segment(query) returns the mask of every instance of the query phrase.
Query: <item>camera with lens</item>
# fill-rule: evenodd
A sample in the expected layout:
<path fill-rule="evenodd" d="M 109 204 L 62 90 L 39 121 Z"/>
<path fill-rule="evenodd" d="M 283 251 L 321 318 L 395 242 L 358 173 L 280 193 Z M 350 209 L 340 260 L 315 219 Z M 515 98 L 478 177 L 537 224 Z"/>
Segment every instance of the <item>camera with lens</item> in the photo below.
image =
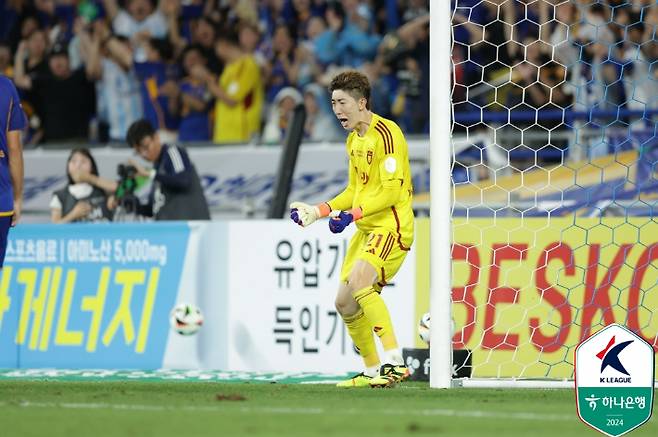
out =
<path fill-rule="evenodd" d="M 117 174 L 119 178 L 115 195 L 118 205 L 117 211 L 115 211 L 114 221 L 123 221 L 127 220 L 126 215 L 134 214 L 137 212 L 139 201 L 135 193 L 137 186 L 136 176 L 137 174 L 137 170 L 135 166 L 124 164 L 119 164 L 117 167 Z"/>
<path fill-rule="evenodd" d="M 134 179 L 137 173 L 137 170 L 135 166 L 125 164 L 119 164 L 117 168 L 117 173 L 120 178 L 122 181 L 128 179 Z"/>
<path fill-rule="evenodd" d="M 416 97 L 420 96 L 420 81 L 418 75 L 411 71 L 407 70 L 401 70 L 397 72 L 397 79 L 399 80 L 400 86 L 405 89 L 405 94 L 410 97 Z"/>

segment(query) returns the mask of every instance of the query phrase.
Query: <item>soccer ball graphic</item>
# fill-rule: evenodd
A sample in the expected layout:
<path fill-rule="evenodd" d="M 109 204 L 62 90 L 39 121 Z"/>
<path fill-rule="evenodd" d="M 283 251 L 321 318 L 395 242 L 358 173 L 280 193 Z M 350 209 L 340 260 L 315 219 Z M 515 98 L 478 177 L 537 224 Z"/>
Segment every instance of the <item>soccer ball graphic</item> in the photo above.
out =
<path fill-rule="evenodd" d="M 181 335 L 192 335 L 198 332 L 203 323 L 203 317 L 199 308 L 192 304 L 184 303 L 180 303 L 174 307 L 171 312 L 169 321 L 171 326 L 174 331 Z"/>
<path fill-rule="evenodd" d="M 421 318 L 419 322 L 418 329 L 418 333 L 422 341 L 429 344 L 430 342 L 430 312 L 426 312 Z"/>

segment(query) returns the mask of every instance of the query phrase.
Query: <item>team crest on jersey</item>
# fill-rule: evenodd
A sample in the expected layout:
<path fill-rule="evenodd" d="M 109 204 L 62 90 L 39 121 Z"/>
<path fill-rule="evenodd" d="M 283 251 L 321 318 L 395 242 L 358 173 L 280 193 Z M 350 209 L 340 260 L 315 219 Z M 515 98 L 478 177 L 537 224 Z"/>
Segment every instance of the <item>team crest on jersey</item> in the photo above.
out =
<path fill-rule="evenodd" d="M 372 150 L 368 150 L 366 157 L 367 163 L 370 164 L 372 163 L 373 157 L 373 152 Z"/>

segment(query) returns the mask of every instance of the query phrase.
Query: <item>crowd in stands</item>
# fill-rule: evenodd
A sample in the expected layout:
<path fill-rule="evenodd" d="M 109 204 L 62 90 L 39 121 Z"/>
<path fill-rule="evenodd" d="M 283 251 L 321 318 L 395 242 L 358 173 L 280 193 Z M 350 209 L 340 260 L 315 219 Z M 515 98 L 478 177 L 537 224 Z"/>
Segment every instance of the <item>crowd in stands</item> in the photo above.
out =
<path fill-rule="evenodd" d="M 429 0 L 101 0 L 0 0 L 0 72 L 14 79 L 30 122 L 25 144 L 59 144 L 124 142 L 129 124 L 143 117 L 150 121 L 164 141 L 280 144 L 295 105 L 304 104 L 307 113 L 304 136 L 307 141 L 340 141 L 345 137 L 332 113 L 327 87 L 332 76 L 345 68 L 356 68 L 366 73 L 372 82 L 372 108 L 382 116 L 396 120 L 408 134 L 429 132 Z"/>
<path fill-rule="evenodd" d="M 658 23 L 658 3 L 654 0 L 487 0 L 457 0 L 453 18 L 455 77 L 453 100 L 456 113 L 467 113 L 479 110 L 505 112 L 509 109 L 514 127 L 546 132 L 557 129 L 564 131 L 581 126 L 593 129 L 616 127 L 639 129 L 652 127 L 658 107 L 658 45 L 655 40 Z M 472 127 L 483 130 L 480 120 L 462 122 L 457 130 L 465 131 Z M 538 148 L 555 141 L 539 134 Z M 500 117 L 490 125 L 503 126 L 507 121 Z M 521 144 L 525 139 L 519 137 L 513 144 Z"/>

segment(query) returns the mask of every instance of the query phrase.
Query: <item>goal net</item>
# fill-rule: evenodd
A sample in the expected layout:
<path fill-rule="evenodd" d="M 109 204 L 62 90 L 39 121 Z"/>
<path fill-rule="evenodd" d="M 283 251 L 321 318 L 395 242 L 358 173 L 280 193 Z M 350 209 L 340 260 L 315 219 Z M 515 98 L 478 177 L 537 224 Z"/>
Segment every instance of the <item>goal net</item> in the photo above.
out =
<path fill-rule="evenodd" d="M 658 21 L 658 6 L 654 0 L 457 0 L 452 2 L 451 172 L 452 306 L 453 331 L 452 348 L 470 351 L 473 378 L 494 381 L 506 380 L 567 381 L 573 378 L 574 351 L 579 342 L 610 323 L 624 324 L 658 349 L 658 231 L 655 215 L 658 197 L 658 45 L 655 40 Z M 433 178 L 432 197 L 446 183 L 445 179 Z M 451 322 L 439 315 L 431 321 L 448 330 Z M 446 147 L 447 138 L 437 139 L 433 132 L 432 147 Z M 432 231 L 436 231 L 440 210 L 432 208 Z"/>

